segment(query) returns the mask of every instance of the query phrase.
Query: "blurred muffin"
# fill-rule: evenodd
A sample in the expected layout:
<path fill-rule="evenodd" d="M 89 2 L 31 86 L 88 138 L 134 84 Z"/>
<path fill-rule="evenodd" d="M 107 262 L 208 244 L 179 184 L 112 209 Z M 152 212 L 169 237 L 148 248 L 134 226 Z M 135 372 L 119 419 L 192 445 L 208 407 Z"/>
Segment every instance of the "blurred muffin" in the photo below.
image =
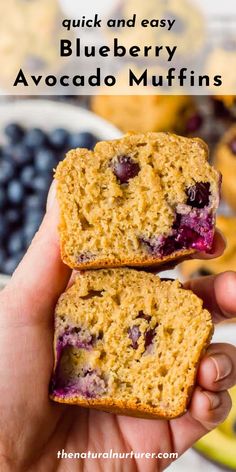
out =
<path fill-rule="evenodd" d="M 52 73 L 54 69 L 58 67 L 59 59 L 59 54 L 58 50 L 60 9 L 59 10 L 58 0 L 36 0 L 32 1 L 12 0 L 0 3 L 0 53 L 1 69 L 0 78 L 1 82 L 9 84 L 9 80 L 13 83 L 21 67 L 24 72 L 41 73 L 45 70 L 50 70 Z"/>
<path fill-rule="evenodd" d="M 236 125 L 234 124 L 225 134 L 219 143 L 216 149 L 215 158 L 215 163 L 217 168 L 219 169 L 223 176 L 223 184 L 222 188 L 223 196 L 228 204 L 236 211 Z"/>
<path fill-rule="evenodd" d="M 160 95 L 144 95 L 134 96 L 136 95 L 109 96 L 97 95 L 92 98 L 91 106 L 93 111 L 105 119 L 111 122 L 124 132 L 133 131 L 138 132 L 175 131 L 180 133 L 185 132 L 188 122 L 195 113 L 195 105 L 193 100 L 190 96 L 172 95 L 174 96 Z"/>
<path fill-rule="evenodd" d="M 135 44 L 144 45 L 168 44 L 170 47 L 179 46 L 178 56 L 180 61 L 184 58 L 191 60 L 202 51 L 205 36 L 203 18 L 199 10 L 193 3 L 188 0 L 167 0 L 163 1 L 149 0 L 147 3 L 142 0 L 128 0 L 124 2 L 121 0 L 113 13 L 113 17 L 128 19 L 132 18 L 135 12 L 137 18 L 135 28 L 110 28 L 109 34 L 113 39 L 115 31 L 117 37 L 128 47 Z M 144 28 L 140 25 L 143 19 L 158 19 L 165 19 L 176 20 L 174 25 L 171 30 L 164 28 L 148 27 Z M 155 59 L 154 54 L 152 59 Z"/>
<path fill-rule="evenodd" d="M 220 257 L 216 259 L 210 260 L 191 260 L 184 262 L 180 265 L 180 269 L 185 279 L 214 274 L 216 274 L 230 270 L 236 271 L 236 217 L 222 216 L 222 215 L 217 217 L 217 226 L 223 233 L 227 240 L 227 247 L 224 254 Z"/>
<path fill-rule="evenodd" d="M 215 75 L 216 71 L 220 71 L 224 79 L 223 84 L 223 90 L 224 94 L 220 95 L 216 95 L 212 97 L 214 106 L 214 111 L 217 118 L 222 118 L 224 119 L 232 117 L 236 117 L 236 96 L 231 93 L 235 91 L 235 80 L 236 58 L 236 39 L 233 38 L 231 39 L 228 38 L 224 43 L 220 45 L 210 52 L 209 56 L 206 63 L 206 70 L 209 75 Z"/>

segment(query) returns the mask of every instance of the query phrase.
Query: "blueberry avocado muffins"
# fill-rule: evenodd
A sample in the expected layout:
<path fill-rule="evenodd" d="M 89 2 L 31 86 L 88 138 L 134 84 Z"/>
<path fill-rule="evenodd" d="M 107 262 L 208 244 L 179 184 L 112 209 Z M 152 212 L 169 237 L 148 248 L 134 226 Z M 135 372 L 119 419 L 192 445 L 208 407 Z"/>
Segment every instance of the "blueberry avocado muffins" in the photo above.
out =
<path fill-rule="evenodd" d="M 215 159 L 216 167 L 219 169 L 223 176 L 223 183 L 222 190 L 223 196 L 229 205 L 235 210 L 236 210 L 236 152 L 236 125 L 233 125 L 225 134 L 217 147 L 216 152 Z"/>
<path fill-rule="evenodd" d="M 60 298 L 56 308 L 54 345 L 55 353 L 55 364 L 53 378 L 51 384 L 51 398 L 57 402 L 74 404 L 134 416 L 160 418 L 174 418 L 185 412 L 191 397 L 191 393 L 195 380 L 197 366 L 211 339 L 213 328 L 210 313 L 202 307 L 202 301 L 190 291 L 183 289 L 178 281 L 162 281 L 154 275 L 129 269 L 106 269 L 97 271 L 89 271 L 78 274 L 74 284 Z"/>
<path fill-rule="evenodd" d="M 224 216 L 222 215 L 217 217 L 216 223 L 218 227 L 227 239 L 227 246 L 225 251 L 223 255 L 217 259 L 205 260 L 191 260 L 183 262 L 180 266 L 180 269 L 185 278 L 191 278 L 216 274 L 231 270 L 236 272 L 236 217 L 228 216 Z"/>
<path fill-rule="evenodd" d="M 211 248 L 214 234 L 215 214 L 219 201 L 220 174 L 208 162 L 208 149 L 204 142 L 199 139 L 184 138 L 166 133 L 149 133 L 145 134 L 130 134 L 119 140 L 101 142 L 96 145 L 94 151 L 79 149 L 70 151 L 64 161 L 60 163 L 56 171 L 57 193 L 60 206 L 60 223 L 59 227 L 62 258 L 71 268 L 79 269 L 130 266 L 141 266 L 160 265 L 179 258 L 188 257 L 198 251 L 206 251 Z"/>

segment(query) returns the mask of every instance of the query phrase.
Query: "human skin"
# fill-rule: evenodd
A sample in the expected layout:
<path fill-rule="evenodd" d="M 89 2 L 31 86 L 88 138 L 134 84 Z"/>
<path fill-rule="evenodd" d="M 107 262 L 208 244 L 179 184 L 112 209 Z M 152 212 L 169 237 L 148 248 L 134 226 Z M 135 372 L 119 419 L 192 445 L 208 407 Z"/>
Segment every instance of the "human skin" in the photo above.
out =
<path fill-rule="evenodd" d="M 8 285 L 0 294 L 0 472 L 72 472 L 92 470 L 97 471 L 131 471 L 153 472 L 164 470 L 170 463 L 172 459 L 111 459 L 107 460 L 77 459 L 57 459 L 57 451 L 63 449 L 67 452 L 106 452 L 112 449 L 116 452 L 177 452 L 180 456 L 197 440 L 224 420 L 230 411 L 231 401 L 227 390 L 236 383 L 236 348 L 226 344 L 211 344 L 198 369 L 197 382 L 188 412 L 180 418 L 170 421 L 138 419 L 72 406 L 56 404 L 49 400 L 48 389 L 53 366 L 53 323 L 54 309 L 58 298 L 67 286 L 71 277 L 71 271 L 61 262 L 57 230 L 58 216 L 58 206 L 51 191 L 48 210 L 40 229 L 26 255 L 14 274 Z M 236 274 L 231 272 L 192 281 L 186 285 L 203 298 L 205 306 L 211 311 L 214 321 L 219 322 L 236 315 Z M 213 252 L 208 255 L 199 254 L 199 257 L 215 257 L 223 252 L 225 244 L 220 234 L 216 233 Z"/>

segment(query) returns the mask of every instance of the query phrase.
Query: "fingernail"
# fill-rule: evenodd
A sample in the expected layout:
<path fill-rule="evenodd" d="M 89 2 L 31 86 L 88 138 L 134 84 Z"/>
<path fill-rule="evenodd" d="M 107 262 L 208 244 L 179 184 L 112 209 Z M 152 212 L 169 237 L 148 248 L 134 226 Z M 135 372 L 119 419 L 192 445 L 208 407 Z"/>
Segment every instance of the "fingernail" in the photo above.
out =
<path fill-rule="evenodd" d="M 210 403 L 210 410 L 213 410 L 219 407 L 221 403 L 221 399 L 220 396 L 211 392 L 202 392 L 208 399 Z"/>
<path fill-rule="evenodd" d="M 233 367 L 231 359 L 226 355 L 224 354 L 215 354 L 212 356 L 210 356 L 210 358 L 213 362 L 216 370 L 216 375 L 215 382 L 217 382 L 224 379 L 231 374 Z"/>
<path fill-rule="evenodd" d="M 52 207 L 54 202 L 56 198 L 56 183 L 54 179 L 50 187 L 48 194 L 47 200 L 46 211 L 49 211 L 51 207 Z"/>

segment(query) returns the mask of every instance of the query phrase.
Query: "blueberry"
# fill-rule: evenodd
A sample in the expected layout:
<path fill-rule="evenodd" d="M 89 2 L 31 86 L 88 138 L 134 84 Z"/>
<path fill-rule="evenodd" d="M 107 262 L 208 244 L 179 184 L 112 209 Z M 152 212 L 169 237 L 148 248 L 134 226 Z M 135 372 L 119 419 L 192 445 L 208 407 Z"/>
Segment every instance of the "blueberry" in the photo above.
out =
<path fill-rule="evenodd" d="M 43 174 L 45 175 L 39 175 L 35 177 L 32 181 L 32 189 L 43 194 L 44 198 L 46 198 L 50 185 L 50 184 L 52 180 L 52 175 L 51 177 L 47 174 Z"/>
<path fill-rule="evenodd" d="M 15 162 L 16 164 L 21 165 L 27 164 L 32 162 L 33 158 L 33 156 L 31 150 L 23 144 L 19 144 L 21 145 L 15 146 L 12 150 L 12 158 Z"/>
<path fill-rule="evenodd" d="M 47 136 L 42 130 L 37 128 L 32 128 L 34 129 L 30 129 L 26 134 L 24 139 L 24 143 L 27 147 L 31 149 L 35 149 L 39 148 L 43 146 L 47 143 Z"/>
<path fill-rule="evenodd" d="M 69 132 L 62 128 L 57 128 L 50 133 L 49 138 L 49 142 L 53 148 L 58 149 L 63 149 L 67 147 L 69 142 L 70 135 Z"/>
<path fill-rule="evenodd" d="M 3 188 L 0 187 L 0 209 L 4 209 L 5 206 L 7 202 L 6 193 Z"/>
<path fill-rule="evenodd" d="M 135 325 L 131 328 L 129 328 L 128 333 L 128 335 L 132 343 L 133 350 L 138 348 L 138 340 L 141 335 L 140 331 L 138 326 Z"/>
<path fill-rule="evenodd" d="M 184 250 L 184 248 L 186 249 L 190 248 L 194 242 L 198 240 L 199 236 L 197 232 L 193 229 L 187 226 L 184 225 L 179 228 L 178 233 L 176 236 L 176 239 Z"/>
<path fill-rule="evenodd" d="M 203 118 L 200 114 L 196 114 L 192 116 L 188 119 L 188 120 L 186 124 L 186 132 L 188 133 L 192 133 L 200 129 L 203 123 Z"/>
<path fill-rule="evenodd" d="M 41 149 L 36 153 L 35 158 L 35 167 L 38 172 L 47 172 L 52 171 L 54 166 L 56 166 L 57 162 L 53 151 L 48 149 Z"/>
<path fill-rule="evenodd" d="M 229 147 L 231 151 L 235 156 L 236 154 L 236 137 L 232 139 L 228 144 Z"/>
<path fill-rule="evenodd" d="M 35 175 L 35 170 L 33 166 L 32 165 L 28 165 L 23 168 L 20 174 L 20 179 L 25 188 L 30 188 L 31 186 L 32 181 Z"/>
<path fill-rule="evenodd" d="M 9 232 L 9 225 L 5 217 L 5 213 L 0 213 L 0 243 L 1 243 L 6 239 L 7 239 Z"/>
<path fill-rule="evenodd" d="M 24 248 L 24 243 L 22 231 L 18 230 L 10 235 L 8 240 L 7 247 L 8 252 L 10 256 L 17 254 L 23 250 Z"/>
<path fill-rule="evenodd" d="M 18 210 L 20 209 L 13 208 L 9 208 L 5 213 L 5 218 L 7 222 L 8 222 L 11 227 L 14 227 L 20 224 L 22 216 L 20 211 Z"/>
<path fill-rule="evenodd" d="M 214 98 L 214 99 L 212 102 L 213 108 L 213 112 L 216 117 L 221 119 L 226 118 L 227 120 L 230 116 L 230 111 L 221 100 Z"/>
<path fill-rule="evenodd" d="M 150 329 L 146 331 L 144 336 L 145 342 L 145 349 L 151 345 L 153 341 L 156 334 L 155 327 L 154 329 Z"/>
<path fill-rule="evenodd" d="M 96 136 L 89 132 L 83 132 L 79 133 L 75 133 L 70 136 L 69 145 L 69 147 L 73 149 L 78 148 L 82 148 L 93 149 L 98 140 Z"/>
<path fill-rule="evenodd" d="M 122 184 L 126 183 L 131 179 L 138 175 L 139 171 L 140 173 L 140 168 L 138 163 L 134 162 L 129 156 L 119 156 L 115 162 L 113 162 L 112 167 L 114 173 L 117 178 L 120 182 Z"/>
<path fill-rule="evenodd" d="M 41 209 L 38 209 L 34 210 L 28 210 L 26 214 L 25 215 L 25 220 L 26 224 L 30 223 L 34 224 L 39 227 L 39 225 L 40 225 L 44 215 L 44 211 Z"/>
<path fill-rule="evenodd" d="M 187 197 L 188 197 L 187 201 L 187 205 L 189 205 L 195 208 L 199 208 L 200 209 L 205 207 L 209 205 L 210 197 L 210 183 L 207 183 L 199 182 L 194 185 L 190 187 L 186 190 Z"/>
<path fill-rule="evenodd" d="M 8 201 L 12 204 L 20 205 L 22 203 L 24 195 L 24 190 L 22 185 L 20 181 L 13 179 L 8 185 L 7 189 L 7 193 Z"/>
<path fill-rule="evenodd" d="M 5 160 L 1 160 L 0 163 L 0 184 L 6 184 L 14 177 L 15 171 L 14 167 L 9 161 Z"/>
<path fill-rule="evenodd" d="M 34 194 L 36 195 L 32 195 L 28 196 L 26 200 L 25 199 L 24 208 L 25 212 L 27 213 L 31 211 L 33 212 L 41 208 L 43 206 L 41 205 L 45 203 L 45 198 L 42 198 L 40 194 Z"/>
<path fill-rule="evenodd" d="M 167 237 L 164 243 L 160 249 L 160 252 L 161 256 L 167 256 L 181 249 L 181 245 L 180 242 L 176 241 L 175 237 L 174 236 L 170 236 L 168 237 Z"/>
<path fill-rule="evenodd" d="M 3 270 L 2 267 L 4 263 L 5 259 L 5 253 L 4 249 L 0 247 L 0 271 Z"/>
<path fill-rule="evenodd" d="M 11 123 L 6 126 L 5 131 L 6 136 L 9 138 L 10 142 L 15 144 L 20 142 L 24 136 L 24 130 L 19 124 L 13 123 Z"/>

